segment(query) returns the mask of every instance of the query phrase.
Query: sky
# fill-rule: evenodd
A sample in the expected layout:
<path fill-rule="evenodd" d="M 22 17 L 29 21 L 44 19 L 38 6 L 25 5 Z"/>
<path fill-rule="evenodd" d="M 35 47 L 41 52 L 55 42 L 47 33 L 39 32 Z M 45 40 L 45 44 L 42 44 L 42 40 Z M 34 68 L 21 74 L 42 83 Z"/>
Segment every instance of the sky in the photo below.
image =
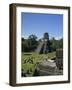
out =
<path fill-rule="evenodd" d="M 48 32 L 50 40 L 53 36 L 55 39 L 59 39 L 63 37 L 63 15 L 61 14 L 47 14 L 33 13 L 28 13 L 22 12 L 21 15 L 21 36 L 25 38 L 26 40 L 29 36 L 29 35 L 33 34 L 37 36 L 39 38 L 37 39 L 43 38 L 44 33 L 47 32 Z"/>

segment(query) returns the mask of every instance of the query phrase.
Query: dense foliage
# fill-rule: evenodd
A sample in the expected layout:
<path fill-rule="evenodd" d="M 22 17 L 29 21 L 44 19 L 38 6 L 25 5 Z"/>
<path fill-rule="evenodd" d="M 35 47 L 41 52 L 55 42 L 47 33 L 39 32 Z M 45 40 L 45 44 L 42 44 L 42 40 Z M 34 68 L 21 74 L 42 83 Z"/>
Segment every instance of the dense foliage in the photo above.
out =
<path fill-rule="evenodd" d="M 22 52 L 29 52 L 34 51 L 37 47 L 38 43 L 37 38 L 35 35 L 31 35 L 27 38 L 29 39 L 26 39 L 22 38 Z"/>

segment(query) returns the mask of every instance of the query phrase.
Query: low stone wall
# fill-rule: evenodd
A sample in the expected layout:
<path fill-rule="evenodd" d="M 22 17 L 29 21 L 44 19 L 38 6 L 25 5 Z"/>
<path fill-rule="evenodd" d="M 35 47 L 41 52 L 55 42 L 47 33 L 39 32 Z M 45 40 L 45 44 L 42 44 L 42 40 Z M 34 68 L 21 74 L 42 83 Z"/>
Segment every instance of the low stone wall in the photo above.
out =
<path fill-rule="evenodd" d="M 55 60 L 48 60 L 50 59 L 46 60 L 43 60 L 36 65 L 36 68 L 34 76 L 43 76 L 56 75 L 63 75 L 63 50 L 61 49 L 57 49 L 56 52 L 56 56 Z"/>
<path fill-rule="evenodd" d="M 59 69 L 62 69 L 63 67 L 63 49 L 57 49 L 56 52 L 56 64 Z"/>
<path fill-rule="evenodd" d="M 46 60 L 43 61 L 38 64 L 37 65 L 36 69 L 39 76 L 45 76 L 48 75 L 46 76 L 51 75 L 56 75 L 57 73 L 56 74 L 57 69 L 56 64 L 55 62 L 45 61 Z"/>
<path fill-rule="evenodd" d="M 57 49 L 56 52 L 56 57 L 59 58 L 63 58 L 63 49 Z"/>

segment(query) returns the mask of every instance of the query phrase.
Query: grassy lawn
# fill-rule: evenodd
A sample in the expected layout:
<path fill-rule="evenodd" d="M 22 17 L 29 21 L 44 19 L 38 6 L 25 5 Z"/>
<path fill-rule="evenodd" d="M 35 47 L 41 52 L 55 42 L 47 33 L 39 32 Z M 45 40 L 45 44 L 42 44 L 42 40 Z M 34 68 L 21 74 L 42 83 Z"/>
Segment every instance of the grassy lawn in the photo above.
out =
<path fill-rule="evenodd" d="M 32 53 L 28 52 L 30 53 L 22 53 L 22 60 L 21 58 L 22 62 L 22 66 L 21 64 L 22 73 L 23 72 L 27 73 L 28 76 L 33 76 L 34 71 L 35 69 L 36 63 L 42 60 L 49 59 L 51 59 L 55 57 L 56 56 L 56 52 L 52 52 L 47 54 L 40 54 Z"/>

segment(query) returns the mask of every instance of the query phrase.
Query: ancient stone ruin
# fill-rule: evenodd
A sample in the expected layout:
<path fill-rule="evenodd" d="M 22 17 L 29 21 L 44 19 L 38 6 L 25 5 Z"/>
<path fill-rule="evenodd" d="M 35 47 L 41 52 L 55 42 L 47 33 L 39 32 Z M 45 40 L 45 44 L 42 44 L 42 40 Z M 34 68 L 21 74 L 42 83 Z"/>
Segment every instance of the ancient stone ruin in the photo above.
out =
<path fill-rule="evenodd" d="M 63 49 L 57 49 L 56 52 L 56 64 L 59 69 L 63 69 Z"/>
<path fill-rule="evenodd" d="M 48 60 L 48 61 L 45 60 L 37 64 L 36 73 L 40 76 L 45 76 L 48 75 L 46 76 L 51 75 L 56 75 L 57 73 L 57 68 L 56 63 Z"/>
<path fill-rule="evenodd" d="M 37 48 L 36 53 L 42 54 L 46 54 L 46 53 L 50 52 L 50 46 L 49 37 L 48 33 L 44 33 L 44 36 L 39 43 L 39 44 Z"/>
<path fill-rule="evenodd" d="M 38 76 L 44 76 L 48 75 L 46 76 L 51 75 L 63 75 L 63 49 L 57 49 L 56 52 L 56 59 L 54 60 L 50 60 L 48 59 L 40 61 L 42 62 L 37 63 L 35 72 L 34 77 L 35 75 Z"/>

